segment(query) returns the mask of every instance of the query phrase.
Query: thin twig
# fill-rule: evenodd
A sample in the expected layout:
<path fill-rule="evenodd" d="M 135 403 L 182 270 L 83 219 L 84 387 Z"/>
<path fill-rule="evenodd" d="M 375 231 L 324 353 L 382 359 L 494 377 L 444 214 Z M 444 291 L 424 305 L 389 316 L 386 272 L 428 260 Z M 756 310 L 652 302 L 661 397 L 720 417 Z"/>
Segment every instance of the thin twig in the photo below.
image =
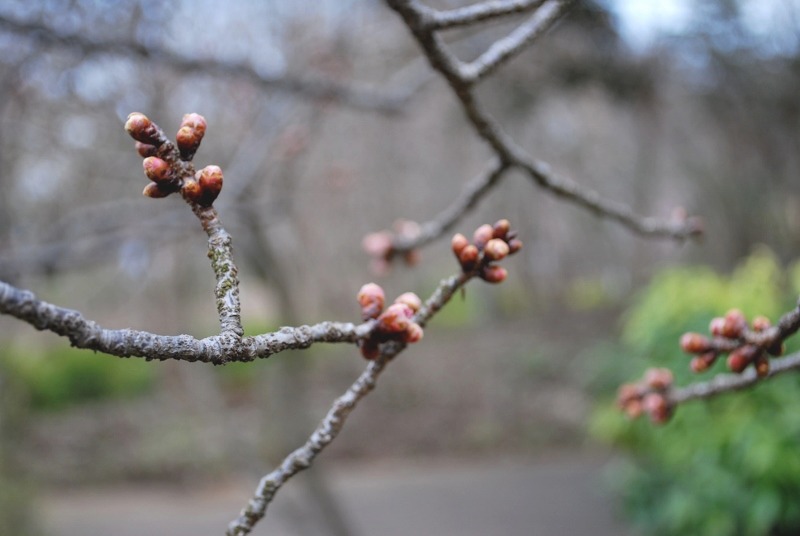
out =
<path fill-rule="evenodd" d="M 588 209 L 598 216 L 616 221 L 636 233 L 652 237 L 667 237 L 681 240 L 700 234 L 702 230 L 699 222 L 693 218 L 677 221 L 671 221 L 639 216 L 625 204 L 604 198 L 598 194 L 554 173 L 548 165 L 535 159 L 522 149 L 479 104 L 472 90 L 470 79 L 469 67 L 448 51 L 444 43 L 435 31 L 430 31 L 431 20 L 436 18 L 437 12 L 423 6 L 416 0 L 386 0 L 387 4 L 399 14 L 423 50 L 430 63 L 448 82 L 477 134 L 487 142 L 501 162 L 508 166 L 522 169 L 535 183 L 565 200 Z M 546 24 L 534 25 L 537 31 L 530 35 L 538 36 L 557 19 L 551 11 Z M 522 48 L 513 47 L 500 49 L 494 58 L 506 58 L 502 50 L 516 52 Z M 515 39 L 523 47 L 530 44 L 533 40 Z M 528 35 L 527 30 L 520 33 L 520 37 Z M 495 65 L 489 61 L 486 65 Z"/>
<path fill-rule="evenodd" d="M 30 36 L 45 44 L 78 49 L 85 55 L 108 54 L 137 57 L 164 64 L 174 71 L 214 76 L 243 78 L 260 87 L 294 94 L 308 99 L 329 99 L 354 108 L 390 114 L 399 113 L 421 85 L 415 80 L 410 87 L 392 88 L 391 92 L 382 92 L 363 87 L 344 84 L 322 78 L 296 77 L 282 75 L 267 75 L 258 72 L 246 63 L 227 62 L 215 59 L 200 59 L 188 58 L 165 49 L 126 40 L 95 40 L 76 33 L 62 33 L 41 23 L 20 21 L 0 15 L 0 29 Z"/>
<path fill-rule="evenodd" d="M 449 230 L 484 197 L 503 176 L 508 167 L 499 161 L 493 161 L 486 170 L 467 183 L 452 204 L 436 215 L 434 219 L 421 224 L 419 233 L 412 238 L 406 238 L 402 236 L 395 236 L 392 245 L 393 250 L 400 253 L 412 250 L 425 245 L 435 240 Z"/>
<path fill-rule="evenodd" d="M 720 394 L 744 389 L 756 383 L 793 370 L 800 370 L 800 352 L 783 357 L 771 359 L 769 373 L 764 378 L 759 378 L 755 370 L 751 367 L 741 374 L 720 374 L 709 381 L 692 384 L 681 388 L 676 388 L 668 392 L 668 399 L 671 405 L 676 405 L 691 400 L 711 398 Z"/>
<path fill-rule="evenodd" d="M 299 472 L 310 467 L 314 460 L 326 447 L 332 443 L 344 426 L 347 418 L 361 400 L 375 387 L 378 377 L 390 360 L 396 356 L 405 348 L 405 344 L 391 341 L 381 346 L 381 354 L 376 360 L 371 362 L 345 393 L 336 399 L 327 414 L 310 436 L 306 443 L 291 453 L 271 472 L 261 479 L 253 496 L 237 518 L 229 524 L 225 536 L 243 536 L 250 533 L 255 525 L 264 517 L 268 506 L 282 485 Z M 423 326 L 475 275 L 474 273 L 462 274 L 443 280 L 432 295 L 414 317 L 415 322 Z"/>
<path fill-rule="evenodd" d="M 429 22 L 426 26 L 428 30 L 442 30 L 470 25 L 500 17 L 523 13 L 536 9 L 543 4 L 545 0 L 490 0 L 481 3 L 445 11 L 433 12 Z"/>
<path fill-rule="evenodd" d="M 462 67 L 462 78 L 466 84 L 475 84 L 479 82 L 522 51 L 553 25 L 568 8 L 569 3 L 557 0 L 550 0 L 545 3 L 525 22 L 504 38 L 495 42 L 480 56 L 472 62 Z"/>

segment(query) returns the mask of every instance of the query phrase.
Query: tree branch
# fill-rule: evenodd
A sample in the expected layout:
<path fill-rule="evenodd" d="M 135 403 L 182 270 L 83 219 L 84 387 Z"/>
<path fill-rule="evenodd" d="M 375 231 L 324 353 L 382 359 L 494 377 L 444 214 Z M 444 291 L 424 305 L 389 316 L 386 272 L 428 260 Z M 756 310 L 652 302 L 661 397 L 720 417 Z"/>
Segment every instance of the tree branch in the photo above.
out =
<path fill-rule="evenodd" d="M 550 28 L 567 9 L 570 3 L 558 0 L 550 0 L 545 3 L 525 22 L 504 38 L 494 43 L 480 56 L 472 62 L 462 67 L 461 76 L 466 84 L 476 84 L 492 73 L 503 64 L 518 54 Z"/>
<path fill-rule="evenodd" d="M 351 107 L 389 114 L 399 113 L 421 84 L 413 82 L 409 88 L 392 88 L 391 92 L 382 92 L 363 87 L 343 84 L 321 78 L 302 78 L 289 76 L 261 74 L 245 63 L 228 62 L 214 59 L 198 59 L 188 58 L 162 48 L 147 46 L 134 41 L 118 40 L 93 40 L 77 33 L 63 34 L 41 23 L 19 21 L 0 15 L 0 29 L 29 36 L 48 45 L 78 49 L 84 55 L 109 54 L 141 58 L 163 64 L 178 72 L 217 76 L 226 78 L 235 77 L 245 79 L 259 87 L 286 92 L 310 99 L 330 99 Z"/>
<path fill-rule="evenodd" d="M 523 13 L 536 9 L 543 4 L 546 0 L 490 0 L 481 3 L 445 11 L 432 12 L 430 19 L 426 27 L 430 31 L 447 29 L 470 25 L 500 17 Z"/>
<path fill-rule="evenodd" d="M 692 400 L 711 398 L 720 394 L 744 389 L 766 379 L 794 370 L 800 370 L 800 352 L 780 358 L 773 358 L 770 362 L 770 368 L 768 373 L 764 378 L 759 377 L 753 368 L 749 368 L 741 374 L 720 374 L 709 381 L 692 384 L 681 388 L 676 388 L 668 392 L 667 398 L 671 404 L 675 405 Z"/>
<path fill-rule="evenodd" d="M 616 221 L 636 233 L 647 236 L 683 239 L 700 234 L 702 230 L 699 221 L 694 218 L 677 221 L 662 220 L 639 216 L 625 204 L 604 198 L 598 194 L 554 173 L 548 164 L 536 160 L 514 142 L 478 103 L 471 87 L 469 68 L 448 51 L 436 32 L 429 29 L 432 20 L 437 16 L 437 12 L 423 6 L 416 0 L 385 0 L 390 7 L 399 14 L 419 44 L 431 64 L 448 82 L 477 134 L 487 142 L 504 165 L 521 169 L 538 185 L 565 200 L 588 209 L 599 217 Z M 555 11 L 559 13 L 563 2 L 558 2 L 553 11 L 547 11 L 542 23 L 524 25 L 527 29 L 508 42 L 524 45 L 530 42 L 525 36 L 532 38 L 539 35 L 557 19 Z M 501 63 L 507 56 L 505 50 L 513 54 L 519 48 L 503 46 L 486 59 L 497 58 Z"/>
<path fill-rule="evenodd" d="M 327 414 L 310 436 L 306 443 L 291 453 L 271 472 L 261 479 L 252 498 L 241 512 L 238 518 L 230 523 L 225 536 L 243 536 L 250 533 L 255 525 L 265 516 L 267 508 L 282 485 L 299 472 L 310 467 L 314 460 L 326 447 L 332 443 L 344 426 L 347 418 L 363 398 L 374 389 L 379 376 L 391 359 L 403 351 L 406 345 L 397 341 L 391 341 L 381 346 L 381 353 L 376 360 L 371 362 L 345 393 L 336 399 Z M 473 272 L 451 277 L 442 281 L 436 290 L 414 317 L 413 321 L 423 326 L 477 273 Z"/>

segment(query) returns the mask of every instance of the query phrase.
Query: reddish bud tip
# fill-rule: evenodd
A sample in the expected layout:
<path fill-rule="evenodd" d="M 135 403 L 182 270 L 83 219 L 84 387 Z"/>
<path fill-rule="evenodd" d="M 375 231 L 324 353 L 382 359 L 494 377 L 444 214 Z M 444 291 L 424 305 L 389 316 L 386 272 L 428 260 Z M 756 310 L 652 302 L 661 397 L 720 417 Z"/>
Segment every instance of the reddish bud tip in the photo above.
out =
<path fill-rule="evenodd" d="M 642 388 L 638 384 L 628 383 L 620 386 L 617 393 L 617 402 L 620 407 L 624 407 L 631 401 L 640 399 L 643 394 Z"/>
<path fill-rule="evenodd" d="M 506 219 L 501 219 L 496 222 L 493 226 L 493 237 L 500 239 L 505 239 L 507 234 L 510 229 L 510 222 Z"/>
<path fill-rule="evenodd" d="M 395 299 L 395 303 L 399 303 L 407 305 L 415 314 L 422 306 L 422 300 L 415 293 L 411 292 L 405 292 Z"/>
<path fill-rule="evenodd" d="M 167 189 L 162 189 L 156 182 L 151 182 L 146 185 L 143 191 L 143 195 L 147 197 L 154 198 L 163 198 L 167 196 L 172 192 Z"/>
<path fill-rule="evenodd" d="M 464 247 L 458 256 L 459 261 L 462 267 L 466 271 L 471 270 L 477 262 L 479 255 L 479 250 L 474 244 L 470 244 Z"/>
<path fill-rule="evenodd" d="M 361 308 L 362 316 L 363 320 L 373 319 L 378 317 L 383 309 L 385 301 L 385 294 L 382 288 L 378 285 L 374 283 L 367 283 L 361 287 L 357 295 L 357 300 Z"/>
<path fill-rule="evenodd" d="M 513 254 L 517 252 L 522 249 L 523 244 L 522 241 L 516 238 L 513 238 L 508 241 L 509 250 L 509 254 Z"/>
<path fill-rule="evenodd" d="M 143 114 L 135 112 L 128 115 L 124 128 L 133 139 L 142 143 L 156 146 L 160 145 L 158 137 L 158 127 L 148 118 Z"/>
<path fill-rule="evenodd" d="M 206 130 L 207 126 L 206 119 L 202 115 L 195 113 L 190 113 L 184 115 L 181 122 L 181 128 L 188 127 L 197 132 L 201 138 L 204 134 Z"/>
<path fill-rule="evenodd" d="M 699 354 L 707 352 L 712 349 L 712 343 L 710 339 L 698 333 L 684 333 L 680 340 L 680 346 L 683 351 L 688 354 Z"/>
<path fill-rule="evenodd" d="M 157 183 L 164 183 L 170 181 L 173 175 L 171 167 L 166 161 L 154 156 L 149 156 L 143 160 L 143 166 L 145 175 L 151 180 Z"/>
<path fill-rule="evenodd" d="M 644 379 L 644 383 L 650 388 L 656 390 L 664 390 L 669 388 L 672 384 L 674 380 L 673 374 L 669 369 L 663 368 L 650 368 L 645 372 Z"/>
<path fill-rule="evenodd" d="M 730 370 L 735 373 L 740 373 L 745 370 L 746 367 L 755 360 L 759 352 L 757 347 L 750 345 L 745 345 L 732 351 L 727 358 L 727 365 Z"/>
<path fill-rule="evenodd" d="M 643 408 L 642 401 L 637 399 L 636 400 L 632 400 L 623 406 L 623 409 L 627 417 L 631 419 L 635 419 L 641 416 L 644 411 Z"/>
<path fill-rule="evenodd" d="M 380 231 L 367 234 L 362 240 L 362 247 L 368 255 L 375 258 L 386 259 L 390 256 L 393 248 L 393 236 L 391 232 L 387 231 Z"/>
<path fill-rule="evenodd" d="M 153 145 L 148 144 L 136 141 L 135 145 L 137 152 L 140 156 L 144 158 L 156 155 L 157 151 L 157 147 Z"/>
<path fill-rule="evenodd" d="M 405 332 L 411 323 L 409 319 L 413 316 L 413 312 L 406 304 L 395 303 L 388 307 L 378 318 L 378 323 L 377 330 L 386 334 L 397 334 Z"/>
<path fill-rule="evenodd" d="M 747 322 L 743 313 L 737 309 L 732 309 L 726 313 L 720 335 L 726 338 L 736 339 L 740 337 L 747 326 Z"/>
<path fill-rule="evenodd" d="M 486 244 L 484 248 L 484 256 L 491 261 L 499 261 L 506 257 L 510 252 L 509 246 L 506 242 L 499 238 L 491 238 Z"/>
<path fill-rule="evenodd" d="M 704 353 L 693 358 L 690 363 L 690 367 L 693 372 L 698 373 L 702 372 L 706 370 L 711 367 L 717 358 L 717 352 L 710 352 Z"/>
<path fill-rule="evenodd" d="M 423 336 L 423 330 L 421 326 L 414 322 L 410 322 L 407 329 L 404 333 L 403 338 L 404 342 L 409 343 L 415 343 L 421 340 Z"/>
<path fill-rule="evenodd" d="M 771 322 L 768 317 L 762 316 L 756 316 L 752 321 L 752 329 L 757 332 L 761 332 L 765 331 L 771 327 Z"/>
<path fill-rule="evenodd" d="M 671 408 L 667 400 L 662 394 L 656 393 L 649 393 L 642 399 L 642 406 L 645 412 L 647 412 L 651 420 L 655 424 L 662 424 L 668 421 L 672 413 Z"/>
<path fill-rule="evenodd" d="M 493 238 L 494 232 L 493 227 L 488 224 L 483 224 L 476 229 L 473 236 L 473 243 L 480 251 L 485 246 L 487 242 Z"/>
<path fill-rule="evenodd" d="M 451 247 L 453 252 L 456 256 L 458 258 L 463 249 L 469 245 L 469 241 L 464 235 L 460 233 L 456 233 L 451 240 Z"/>
<path fill-rule="evenodd" d="M 479 276 L 484 280 L 490 283 L 500 283 L 504 281 L 507 277 L 508 273 L 506 269 L 500 266 L 492 265 L 488 265 L 483 268 Z"/>
<path fill-rule="evenodd" d="M 204 206 L 210 206 L 218 196 L 223 186 L 223 175 L 220 167 L 213 165 L 209 165 L 196 173 L 196 178 L 202 190 L 202 195 L 200 204 Z"/>
<path fill-rule="evenodd" d="M 197 150 L 202 140 L 202 134 L 188 126 L 183 126 L 178 131 L 176 135 L 176 143 L 182 159 L 186 161 L 190 161 Z"/>
<path fill-rule="evenodd" d="M 186 199 L 195 203 L 200 203 L 202 196 L 202 189 L 198 181 L 193 179 L 185 180 L 181 189 L 182 194 Z"/>
<path fill-rule="evenodd" d="M 714 317 L 710 322 L 709 326 L 709 330 L 712 335 L 716 337 L 721 337 L 725 323 L 725 319 L 722 317 Z"/>

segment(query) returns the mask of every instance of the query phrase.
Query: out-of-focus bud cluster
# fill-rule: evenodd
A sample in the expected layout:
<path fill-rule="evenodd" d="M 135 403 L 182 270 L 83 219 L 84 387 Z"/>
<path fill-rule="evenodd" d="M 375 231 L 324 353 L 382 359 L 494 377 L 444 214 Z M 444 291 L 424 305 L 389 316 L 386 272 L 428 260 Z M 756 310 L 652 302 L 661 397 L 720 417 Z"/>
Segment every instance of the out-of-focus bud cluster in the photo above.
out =
<path fill-rule="evenodd" d="M 393 260 L 399 253 L 395 248 L 395 240 L 411 241 L 416 239 L 420 233 L 420 227 L 418 223 L 410 220 L 399 219 L 393 223 L 393 230 L 383 230 L 368 234 L 362 239 L 362 248 L 371 258 L 371 270 L 377 275 L 383 275 L 387 273 Z M 407 266 L 415 266 L 419 261 L 420 255 L 417 249 L 402 252 L 402 257 Z"/>
<path fill-rule="evenodd" d="M 768 318 L 761 316 L 755 317 L 749 325 L 743 313 L 736 309 L 732 309 L 723 317 L 717 317 L 711 320 L 709 328 L 712 338 L 698 333 L 684 333 L 680 340 L 680 347 L 686 353 L 694 356 L 690 363 L 690 368 L 695 372 L 702 372 L 711 367 L 720 355 L 728 353 L 727 368 L 733 372 L 742 373 L 751 364 L 760 378 L 768 375 L 770 370 L 769 355 L 778 356 L 783 354 L 784 348 L 782 341 L 767 337 L 762 345 L 754 342 L 757 338 L 747 336 L 751 334 L 757 335 L 763 334 L 772 328 L 771 323 Z"/>
<path fill-rule="evenodd" d="M 407 343 L 414 343 L 420 341 L 423 335 L 422 327 L 412 320 L 415 314 L 422 306 L 422 301 L 416 294 L 409 292 L 403 294 L 396 298 L 393 304 L 384 310 L 385 294 L 382 288 L 373 282 L 363 285 L 356 296 L 360 306 L 363 320 L 376 320 L 375 326 L 368 337 L 359 341 L 359 347 L 364 358 L 371 360 L 376 359 L 380 353 L 379 344 L 389 341 L 401 341 Z"/>
<path fill-rule="evenodd" d="M 637 418 L 645 412 L 649 417 L 654 424 L 662 424 L 668 421 L 673 413 L 673 408 L 670 403 L 667 394 L 673 383 L 673 374 L 669 369 L 661 368 L 651 368 L 646 371 L 641 382 L 625 384 L 620 387 L 618 391 L 617 402 L 620 408 L 631 418 Z"/>
<path fill-rule="evenodd" d="M 190 163 L 204 136 L 207 125 L 205 118 L 199 114 L 191 113 L 184 116 L 177 134 L 175 146 L 170 142 L 159 127 L 142 113 L 134 112 L 129 115 L 125 124 L 125 129 L 136 142 L 137 153 L 143 158 L 144 173 L 152 182 L 145 187 L 143 195 L 153 198 L 162 198 L 179 191 L 188 200 L 203 206 L 210 206 L 220 193 L 222 187 L 223 177 L 221 169 L 217 166 L 207 166 L 192 176 L 193 170 Z"/>
<path fill-rule="evenodd" d="M 472 243 L 463 235 L 458 233 L 452 237 L 451 244 L 452 250 L 459 262 L 464 272 L 478 271 L 478 276 L 490 283 L 499 283 L 505 280 L 507 276 L 507 270 L 493 263 L 517 252 L 522 248 L 522 243 L 517 237 L 516 231 L 510 229 L 510 224 L 508 220 L 502 218 L 493 225 L 485 224 L 478 227 L 474 232 Z"/>

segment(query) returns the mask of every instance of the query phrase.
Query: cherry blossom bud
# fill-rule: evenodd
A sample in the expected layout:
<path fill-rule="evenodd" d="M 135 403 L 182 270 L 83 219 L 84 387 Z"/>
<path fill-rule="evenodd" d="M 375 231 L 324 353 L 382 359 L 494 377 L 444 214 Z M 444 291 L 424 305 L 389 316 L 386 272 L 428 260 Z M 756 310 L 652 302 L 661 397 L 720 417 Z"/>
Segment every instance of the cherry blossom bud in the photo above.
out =
<path fill-rule="evenodd" d="M 378 324 L 377 328 L 380 332 L 388 334 L 399 334 L 405 332 L 411 323 L 410 319 L 413 315 L 413 312 L 406 304 L 396 303 L 388 307 L 378 318 Z"/>
<path fill-rule="evenodd" d="M 167 196 L 172 193 L 170 190 L 159 187 L 158 183 L 152 182 L 146 185 L 143 191 L 143 195 L 147 197 L 154 198 L 163 198 Z"/>
<path fill-rule="evenodd" d="M 704 353 L 693 358 L 690 363 L 690 367 L 693 372 L 699 373 L 704 371 L 711 367 L 718 356 L 716 352 L 711 351 Z"/>
<path fill-rule="evenodd" d="M 362 247 L 369 256 L 377 258 L 385 258 L 389 256 L 393 247 L 393 236 L 391 232 L 387 231 L 380 231 L 368 234 L 362 239 Z"/>
<path fill-rule="evenodd" d="M 722 317 L 716 317 L 711 320 L 709 327 L 709 330 L 712 335 L 716 337 L 721 337 L 725 323 L 725 319 Z"/>
<path fill-rule="evenodd" d="M 712 349 L 712 343 L 710 339 L 698 333 L 684 333 L 680 340 L 680 346 L 683 351 L 688 354 L 698 354 L 707 352 Z"/>
<path fill-rule="evenodd" d="M 404 342 L 409 343 L 415 343 L 422 339 L 423 335 L 423 330 L 421 326 L 414 322 L 411 322 L 406 330 L 403 335 Z"/>
<path fill-rule="evenodd" d="M 463 248 L 458 257 L 459 261 L 461 265 L 464 270 L 471 270 L 475 265 L 478 259 L 479 255 L 479 250 L 474 244 L 470 244 Z"/>
<path fill-rule="evenodd" d="M 493 227 L 487 224 L 483 224 L 476 229 L 473 236 L 473 243 L 480 251 L 485 246 L 487 242 L 493 238 L 494 232 Z"/>
<path fill-rule="evenodd" d="M 463 249 L 469 245 L 469 241 L 464 235 L 460 233 L 456 233 L 452 238 L 451 243 L 452 250 L 456 257 L 459 258 L 460 254 L 463 250 Z"/>
<path fill-rule="evenodd" d="M 755 360 L 760 350 L 758 347 L 751 345 L 745 345 L 732 351 L 727 358 L 727 363 L 728 367 L 732 372 L 739 373 L 745 370 L 746 367 Z"/>
<path fill-rule="evenodd" d="M 768 317 L 762 316 L 758 316 L 753 319 L 752 324 L 752 329 L 757 332 L 761 332 L 765 331 L 771 327 L 771 322 Z"/>
<path fill-rule="evenodd" d="M 669 420 L 671 413 L 671 409 L 667 400 L 662 394 L 656 393 L 649 393 L 642 399 L 642 406 L 645 412 L 647 412 L 651 420 L 655 424 L 662 424 Z"/>
<path fill-rule="evenodd" d="M 202 196 L 200 204 L 204 206 L 210 206 L 218 196 L 223 186 L 223 175 L 221 169 L 217 166 L 213 165 L 209 165 L 196 173 L 196 178 L 202 190 Z"/>
<path fill-rule="evenodd" d="M 509 252 L 510 255 L 515 253 L 522 249 L 523 243 L 522 241 L 517 238 L 513 238 L 513 239 L 508 240 Z"/>
<path fill-rule="evenodd" d="M 674 378 L 672 373 L 669 369 L 663 368 L 650 368 L 645 372 L 644 379 L 645 384 L 652 389 L 659 390 L 664 390 L 668 388 L 672 385 Z"/>
<path fill-rule="evenodd" d="M 500 283 L 506 279 L 508 274 L 507 270 L 500 266 L 492 265 L 488 265 L 483 268 L 479 276 L 484 280 L 490 283 Z"/>
<path fill-rule="evenodd" d="M 357 301 L 361 307 L 362 317 L 363 320 L 373 319 L 378 317 L 383 309 L 385 301 L 385 294 L 382 288 L 378 285 L 374 283 L 367 283 L 361 287 L 357 295 Z"/>
<path fill-rule="evenodd" d="M 399 303 L 407 305 L 415 314 L 422 306 L 422 300 L 415 293 L 411 292 L 406 292 L 401 295 L 395 299 L 395 303 Z"/>
<path fill-rule="evenodd" d="M 732 309 L 726 313 L 721 331 L 721 336 L 728 338 L 735 339 L 739 338 L 747 327 L 747 322 L 743 313 L 737 309 Z"/>
<path fill-rule="evenodd" d="M 135 146 L 138 154 L 144 158 L 151 156 L 155 156 L 157 152 L 157 148 L 156 146 L 136 141 Z"/>
<path fill-rule="evenodd" d="M 200 203 L 201 199 L 202 199 L 203 191 L 198 181 L 194 179 L 185 180 L 181 189 L 182 194 L 186 199 L 195 203 Z"/>
<path fill-rule="evenodd" d="M 143 166 L 145 175 L 151 180 L 157 183 L 164 183 L 169 181 L 172 179 L 173 173 L 170 166 L 166 161 L 154 156 L 150 156 L 143 160 Z"/>
<path fill-rule="evenodd" d="M 506 236 L 510 229 L 510 222 L 506 219 L 501 219 L 496 222 L 493 226 L 493 237 L 500 239 L 505 239 Z"/>
<path fill-rule="evenodd" d="M 510 251 L 508 244 L 501 239 L 497 238 L 491 238 L 486 244 L 484 248 L 484 256 L 491 261 L 499 261 L 506 257 Z"/>
<path fill-rule="evenodd" d="M 380 351 L 378 342 L 371 339 L 360 341 L 359 348 L 363 357 L 368 360 L 374 360 L 380 355 Z"/>
<path fill-rule="evenodd" d="M 158 127 L 145 115 L 137 112 L 129 114 L 125 124 L 125 129 L 133 139 L 142 143 L 152 145 L 158 147 L 159 145 Z"/>

